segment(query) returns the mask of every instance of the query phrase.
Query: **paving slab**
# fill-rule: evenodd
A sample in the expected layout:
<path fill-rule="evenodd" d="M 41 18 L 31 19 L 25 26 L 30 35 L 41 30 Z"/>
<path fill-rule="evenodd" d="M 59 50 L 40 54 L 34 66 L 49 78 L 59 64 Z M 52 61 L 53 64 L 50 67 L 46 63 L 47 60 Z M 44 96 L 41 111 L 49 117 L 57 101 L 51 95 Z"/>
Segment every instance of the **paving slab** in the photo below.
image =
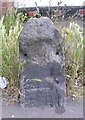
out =
<path fill-rule="evenodd" d="M 78 98 L 73 100 L 71 97 L 65 100 L 66 101 L 65 104 L 65 112 L 61 113 L 61 114 L 56 112 L 55 108 L 49 107 L 40 107 L 30 108 L 26 107 L 26 108 L 21 107 L 19 103 L 17 103 L 13 105 L 6 105 L 6 101 L 3 101 L 2 110 L 2 117 L 5 118 L 83 118 L 83 97 Z"/>

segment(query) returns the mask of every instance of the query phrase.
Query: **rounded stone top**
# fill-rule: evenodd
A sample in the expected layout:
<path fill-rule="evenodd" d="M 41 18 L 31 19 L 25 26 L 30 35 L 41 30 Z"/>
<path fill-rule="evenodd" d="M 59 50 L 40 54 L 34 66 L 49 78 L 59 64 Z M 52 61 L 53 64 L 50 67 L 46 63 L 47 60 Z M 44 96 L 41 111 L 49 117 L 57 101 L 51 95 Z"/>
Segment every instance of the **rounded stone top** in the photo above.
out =
<path fill-rule="evenodd" d="M 27 58 L 40 63 L 43 63 L 43 61 L 47 62 L 52 61 L 50 62 L 55 61 L 59 58 L 57 58 L 57 54 L 62 53 L 62 42 L 63 40 L 60 34 L 52 21 L 47 17 L 41 17 L 39 18 L 32 18 L 28 20 L 20 34 L 19 39 L 19 47 L 20 53 L 22 53 Z"/>
<path fill-rule="evenodd" d="M 59 37 L 59 40 L 61 36 L 60 35 L 57 29 L 52 21 L 47 17 L 42 17 L 38 18 L 30 18 L 25 25 L 19 37 L 20 41 L 25 43 L 25 42 L 30 45 L 31 44 L 38 41 L 43 41 L 41 40 L 45 41 L 45 40 L 49 42 L 49 41 L 54 40 L 58 41 L 57 40 Z"/>

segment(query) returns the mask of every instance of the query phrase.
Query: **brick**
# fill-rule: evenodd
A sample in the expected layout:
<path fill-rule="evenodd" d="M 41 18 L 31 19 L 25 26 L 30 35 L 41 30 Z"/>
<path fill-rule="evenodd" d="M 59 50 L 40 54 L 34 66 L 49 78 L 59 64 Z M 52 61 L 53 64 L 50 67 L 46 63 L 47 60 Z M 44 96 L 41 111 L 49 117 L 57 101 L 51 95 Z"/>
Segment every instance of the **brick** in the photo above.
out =
<path fill-rule="evenodd" d="M 7 7 L 7 2 L 2 2 L 2 7 Z"/>

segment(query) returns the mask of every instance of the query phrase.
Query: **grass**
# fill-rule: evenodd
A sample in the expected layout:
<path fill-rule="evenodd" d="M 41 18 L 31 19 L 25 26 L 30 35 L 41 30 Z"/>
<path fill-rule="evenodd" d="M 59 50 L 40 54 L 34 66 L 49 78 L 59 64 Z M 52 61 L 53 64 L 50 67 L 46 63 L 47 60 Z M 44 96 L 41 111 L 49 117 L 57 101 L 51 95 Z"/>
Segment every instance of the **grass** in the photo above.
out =
<path fill-rule="evenodd" d="M 61 26 L 59 26 L 59 30 L 62 34 L 64 41 L 63 52 L 64 50 L 64 68 L 66 81 L 67 89 L 67 95 L 73 95 L 71 96 L 75 95 L 73 96 L 83 95 L 83 28 L 82 28 L 77 24 L 75 23 L 77 22 L 74 22 L 70 23 L 70 24 L 68 28 L 63 27 L 65 28 L 61 28 Z"/>
<path fill-rule="evenodd" d="M 19 44 L 18 37 L 22 28 L 21 22 L 20 20 L 20 16 L 14 13 L 12 16 L 8 15 L 8 14 L 2 18 L 2 20 L 0 22 L 0 76 L 3 76 L 8 79 L 9 83 L 8 88 L 8 94 L 12 95 L 11 94 L 11 92 L 13 93 L 14 91 L 14 94 L 18 94 L 15 92 L 19 92 L 17 91 L 19 87 L 19 65 L 20 67 L 19 62 Z"/>

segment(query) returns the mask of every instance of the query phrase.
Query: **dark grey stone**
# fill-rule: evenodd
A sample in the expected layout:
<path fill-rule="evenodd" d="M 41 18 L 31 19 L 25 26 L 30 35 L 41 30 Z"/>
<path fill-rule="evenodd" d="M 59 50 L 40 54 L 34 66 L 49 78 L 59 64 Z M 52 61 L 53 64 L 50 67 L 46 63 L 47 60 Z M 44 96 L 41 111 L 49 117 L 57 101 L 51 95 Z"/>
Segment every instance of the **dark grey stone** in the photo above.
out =
<path fill-rule="evenodd" d="M 24 106 L 32 107 L 45 106 L 53 106 L 57 105 L 60 106 L 63 104 L 65 95 L 66 88 L 65 87 L 65 83 L 63 67 L 63 57 L 62 46 L 63 40 L 60 34 L 56 28 L 53 23 L 49 18 L 45 17 L 40 17 L 42 18 L 32 18 L 29 20 L 28 20 L 21 33 L 19 37 L 19 43 L 20 61 L 21 67 L 20 72 L 20 76 L 21 94 L 21 104 Z"/>

